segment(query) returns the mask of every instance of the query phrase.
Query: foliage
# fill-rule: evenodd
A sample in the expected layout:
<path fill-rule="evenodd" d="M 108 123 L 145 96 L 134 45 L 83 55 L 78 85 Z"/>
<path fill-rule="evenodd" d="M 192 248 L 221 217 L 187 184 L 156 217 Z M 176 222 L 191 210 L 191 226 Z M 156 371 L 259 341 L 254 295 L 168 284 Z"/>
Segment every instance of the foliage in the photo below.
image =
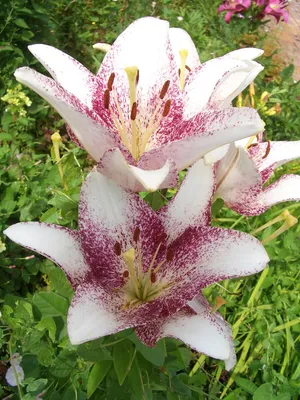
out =
<path fill-rule="evenodd" d="M 299 226 L 293 229 L 267 246 L 272 261 L 265 273 L 245 279 L 227 282 L 207 288 L 205 294 L 212 304 L 216 303 L 217 296 L 224 298 L 227 303 L 219 310 L 233 326 L 239 362 L 231 375 L 225 372 L 222 363 L 197 354 L 178 341 L 170 339 L 160 341 L 155 348 L 150 349 L 141 344 L 131 330 L 78 346 L 71 346 L 66 333 L 66 313 L 73 291 L 61 270 L 48 261 L 27 251 L 7 240 L 1 232 L 8 226 L 18 221 L 38 220 L 76 228 L 78 199 L 81 182 L 92 164 L 83 151 L 69 143 L 62 120 L 48 105 L 31 91 L 20 87 L 12 76 L 18 66 L 29 65 L 43 71 L 25 47 L 31 43 L 42 42 L 58 47 L 77 58 L 93 71 L 97 70 L 103 56 L 91 48 L 98 41 L 111 43 L 128 24 L 138 17 L 152 15 L 167 19 L 175 26 L 188 30 L 195 41 L 203 61 L 245 45 L 265 46 L 262 32 L 252 29 L 245 20 L 232 20 L 230 27 L 215 13 L 220 1 L 212 0 L 209 7 L 204 1 L 123 1 L 10 0 L 1 5 L 0 16 L 1 23 L 0 62 L 1 129 L 0 134 L 0 217 L 1 260 L 0 279 L 1 317 L 0 342 L 1 350 L 0 371 L 1 379 L 0 394 L 2 398 L 11 394 L 14 398 L 71 399 L 166 399 L 170 400 L 197 399 L 217 399 L 223 391 L 227 400 L 262 399 L 271 398 L 285 400 L 298 398 L 300 389 L 299 346 L 299 287 L 297 283 L 299 256 Z M 269 91 L 268 109 L 278 102 L 282 111 L 272 116 L 266 114 L 262 106 L 259 110 L 267 125 L 268 138 L 281 139 L 298 139 L 300 130 L 299 85 L 292 81 L 292 66 L 274 74 L 274 55 L 269 53 L 261 59 L 267 69 L 256 82 L 254 99 L 257 105 L 264 91 Z M 214 224 L 250 232 L 281 212 L 282 207 L 275 207 L 259 218 L 243 218 L 223 207 L 222 203 L 214 203 Z M 25 373 L 25 380 L 20 383 L 19 388 L 8 386 L 4 378 L 13 351 L 23 355 L 21 365 Z M 63 185 L 49 136 L 57 130 L 63 137 L 60 163 L 68 186 Z M 156 210 L 175 194 L 176 189 L 143 195 Z M 299 171 L 298 163 L 279 169 L 278 175 L 286 170 Z M 299 214 L 297 205 L 291 205 L 294 215 Z M 268 235 L 273 228 L 269 228 L 262 235 Z"/>

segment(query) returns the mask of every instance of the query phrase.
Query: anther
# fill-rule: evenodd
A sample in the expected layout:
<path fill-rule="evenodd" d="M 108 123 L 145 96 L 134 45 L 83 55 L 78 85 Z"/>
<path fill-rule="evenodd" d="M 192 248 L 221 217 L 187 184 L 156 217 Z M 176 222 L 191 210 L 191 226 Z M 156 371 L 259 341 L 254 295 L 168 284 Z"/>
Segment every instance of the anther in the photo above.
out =
<path fill-rule="evenodd" d="M 112 91 L 113 87 L 113 83 L 115 78 L 115 74 L 114 72 L 112 73 L 111 74 L 108 80 L 107 87 L 109 91 Z"/>
<path fill-rule="evenodd" d="M 258 145 L 258 143 L 252 143 L 254 144 L 250 144 L 248 147 L 249 150 L 251 147 L 254 147 Z"/>
<path fill-rule="evenodd" d="M 124 278 L 128 278 L 129 276 L 129 270 L 128 272 L 127 270 L 123 272 L 123 276 Z"/>
<path fill-rule="evenodd" d="M 104 105 L 105 109 L 109 109 L 110 96 L 110 92 L 107 88 L 104 93 Z"/>
<path fill-rule="evenodd" d="M 261 158 L 264 159 L 269 155 L 271 148 L 271 143 L 268 139 L 268 142 L 265 154 L 263 154 L 265 155 Z"/>
<path fill-rule="evenodd" d="M 191 68 L 189 66 L 185 65 L 185 68 L 190 72 L 191 72 Z"/>
<path fill-rule="evenodd" d="M 165 117 L 169 114 L 171 105 L 171 101 L 172 100 L 168 99 L 165 104 L 164 107 L 163 111 L 162 116 Z"/>
<path fill-rule="evenodd" d="M 140 229 L 141 228 L 137 227 L 134 232 L 133 239 L 135 243 L 136 241 L 136 244 L 139 240 L 140 233 Z"/>
<path fill-rule="evenodd" d="M 181 69 L 179 67 L 178 72 L 179 78 L 181 74 Z"/>
<path fill-rule="evenodd" d="M 139 69 L 137 69 L 136 81 L 136 85 L 138 85 L 139 81 Z"/>
<path fill-rule="evenodd" d="M 151 273 L 151 278 L 150 276 L 151 282 L 151 283 L 155 283 L 156 281 L 156 274 L 155 273 Z"/>
<path fill-rule="evenodd" d="M 161 90 L 160 95 L 159 94 L 160 99 L 163 99 L 165 96 L 168 90 L 170 84 L 170 80 L 167 80 L 164 84 Z"/>
<path fill-rule="evenodd" d="M 131 117 L 132 122 L 133 121 L 136 119 L 137 111 L 137 104 L 135 101 L 132 105 L 130 119 Z"/>
<path fill-rule="evenodd" d="M 169 261 L 169 262 L 173 260 L 174 256 L 174 255 L 173 251 L 170 247 L 167 252 L 166 257 L 167 261 Z"/>
<path fill-rule="evenodd" d="M 119 242 L 116 242 L 114 246 L 114 251 L 117 256 L 120 256 L 122 251 L 121 246 Z"/>

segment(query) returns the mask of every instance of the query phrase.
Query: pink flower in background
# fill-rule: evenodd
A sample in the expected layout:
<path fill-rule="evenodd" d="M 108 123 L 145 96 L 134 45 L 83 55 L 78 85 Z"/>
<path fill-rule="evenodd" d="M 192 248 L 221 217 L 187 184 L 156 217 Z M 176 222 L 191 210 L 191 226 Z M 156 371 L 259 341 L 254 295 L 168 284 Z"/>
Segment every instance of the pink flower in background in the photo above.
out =
<path fill-rule="evenodd" d="M 288 14 L 286 10 L 284 9 L 288 6 L 288 1 L 286 0 L 269 0 L 267 6 L 264 10 L 264 14 L 274 16 L 277 21 L 277 24 L 280 20 L 282 16 L 284 22 L 288 23 Z"/>
<path fill-rule="evenodd" d="M 224 279 L 248 275 L 262 270 L 270 259 L 260 241 L 245 233 L 211 226 L 211 202 L 215 187 L 215 176 L 213 167 L 205 165 L 203 160 L 199 160 L 189 170 L 175 197 L 161 211 L 155 212 L 136 194 L 126 190 L 95 170 L 88 175 L 82 187 L 79 208 L 79 230 L 72 230 L 59 226 L 34 222 L 15 224 L 5 231 L 6 235 L 16 242 L 49 258 L 63 269 L 74 287 L 75 293 L 68 314 L 68 332 L 71 343 L 78 344 L 130 328 L 136 328 L 137 335 L 147 346 L 153 346 L 160 337 L 174 337 L 183 341 L 199 352 L 224 360 L 229 370 L 235 364 L 235 358 L 230 330 L 219 314 L 213 313 L 201 294 L 203 288 L 213 283 Z"/>
<path fill-rule="evenodd" d="M 236 14 L 246 10 L 251 6 L 251 0 L 225 0 L 222 5 L 218 7 L 218 13 L 225 11 L 227 11 L 226 15 L 225 16 L 225 20 L 228 24 L 233 14 Z"/>
<path fill-rule="evenodd" d="M 254 2 L 255 2 L 257 6 L 262 6 L 267 5 L 269 0 L 254 0 Z"/>
<path fill-rule="evenodd" d="M 252 60 L 263 53 L 257 49 L 242 49 L 201 64 L 194 44 L 188 33 L 181 29 L 170 28 L 168 22 L 147 16 L 132 23 L 116 40 L 106 54 L 97 75 L 93 74 L 77 61 L 53 47 L 39 44 L 30 46 L 30 50 L 52 75 L 52 79 L 26 67 L 18 69 L 15 73 L 17 80 L 34 90 L 43 97 L 58 111 L 68 124 L 71 138 L 78 144 L 85 148 L 98 164 L 99 171 L 128 189 L 135 191 L 154 191 L 160 188 L 175 187 L 178 171 L 186 168 L 210 151 L 224 144 L 261 132 L 264 126 L 256 110 L 249 108 L 236 108 L 231 106 L 232 101 L 256 76 L 263 67 Z"/>

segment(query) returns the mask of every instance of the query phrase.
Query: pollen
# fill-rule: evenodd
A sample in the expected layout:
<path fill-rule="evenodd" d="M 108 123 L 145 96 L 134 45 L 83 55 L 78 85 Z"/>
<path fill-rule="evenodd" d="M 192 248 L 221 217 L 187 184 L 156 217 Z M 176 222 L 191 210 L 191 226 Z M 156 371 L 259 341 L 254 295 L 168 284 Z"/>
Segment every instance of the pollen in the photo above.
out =
<path fill-rule="evenodd" d="M 159 96 L 161 100 L 164 98 L 169 88 L 170 84 L 170 80 L 167 80 L 164 84 L 162 88 Z"/>
<path fill-rule="evenodd" d="M 171 101 L 170 99 L 166 101 L 163 111 L 162 116 L 165 117 L 169 114 L 171 106 Z"/>
<path fill-rule="evenodd" d="M 109 109 L 110 97 L 110 92 L 107 88 L 104 93 L 104 105 L 105 109 Z"/>
<path fill-rule="evenodd" d="M 110 75 L 107 85 L 107 87 L 109 91 L 112 91 L 113 87 L 113 85 L 115 77 L 115 73 L 114 72 Z"/>

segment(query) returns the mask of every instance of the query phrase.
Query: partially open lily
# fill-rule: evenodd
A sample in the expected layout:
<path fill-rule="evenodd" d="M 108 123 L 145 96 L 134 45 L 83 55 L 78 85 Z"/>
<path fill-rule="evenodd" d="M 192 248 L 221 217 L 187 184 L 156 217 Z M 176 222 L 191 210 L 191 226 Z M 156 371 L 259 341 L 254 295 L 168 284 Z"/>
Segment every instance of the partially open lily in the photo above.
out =
<path fill-rule="evenodd" d="M 264 186 L 276 168 L 294 159 L 300 158 L 300 141 L 283 142 L 262 142 L 261 138 L 253 137 L 231 145 L 228 152 L 225 156 L 217 165 L 217 188 L 215 196 L 223 198 L 227 205 L 240 214 L 251 216 L 258 215 L 264 212 L 271 206 L 281 202 L 293 200 L 296 201 L 300 200 L 300 175 L 285 175 L 270 185 Z"/>
<path fill-rule="evenodd" d="M 177 179 L 177 172 L 190 165 L 209 151 L 222 145 L 262 131 L 263 125 L 256 111 L 249 108 L 232 108 L 230 103 L 255 77 L 263 68 L 251 59 L 258 57 L 262 52 L 256 49 L 242 49 L 205 63 L 201 65 L 194 45 L 189 35 L 181 29 L 170 29 L 167 21 L 147 17 L 136 21 L 123 32 L 108 51 L 96 76 L 71 57 L 52 47 L 38 44 L 28 47 L 55 79 L 51 79 L 29 68 L 20 68 L 15 73 L 17 80 L 33 89 L 50 103 L 58 111 L 68 124 L 71 137 L 78 144 L 82 145 L 99 164 L 99 171 L 132 191 L 149 190 L 175 186 Z"/>
<path fill-rule="evenodd" d="M 218 9 L 218 13 L 225 11 L 226 11 L 225 17 L 225 21 L 229 24 L 231 17 L 235 14 L 242 12 L 248 9 L 251 5 L 251 0 L 224 0 Z"/>
<path fill-rule="evenodd" d="M 252 274 L 263 269 L 269 259 L 261 243 L 252 236 L 245 233 L 210 226 L 210 209 L 215 183 L 213 169 L 199 160 L 189 171 L 174 199 L 158 212 L 154 212 L 137 194 L 126 190 L 94 169 L 88 176 L 82 188 L 79 209 L 79 230 L 75 231 L 59 226 L 32 222 L 13 225 L 5 231 L 12 240 L 53 260 L 65 271 L 75 290 L 75 294 L 68 315 L 68 331 L 71 343 L 78 344 L 131 327 L 138 327 L 137 332 L 144 343 L 151 346 L 162 336 L 174 337 L 182 340 L 198 351 L 227 361 L 227 365 L 232 366 L 234 356 L 229 331 L 223 320 L 204 303 L 203 299 L 199 302 L 192 300 L 201 293 L 201 289 L 213 283 L 224 279 Z"/>

